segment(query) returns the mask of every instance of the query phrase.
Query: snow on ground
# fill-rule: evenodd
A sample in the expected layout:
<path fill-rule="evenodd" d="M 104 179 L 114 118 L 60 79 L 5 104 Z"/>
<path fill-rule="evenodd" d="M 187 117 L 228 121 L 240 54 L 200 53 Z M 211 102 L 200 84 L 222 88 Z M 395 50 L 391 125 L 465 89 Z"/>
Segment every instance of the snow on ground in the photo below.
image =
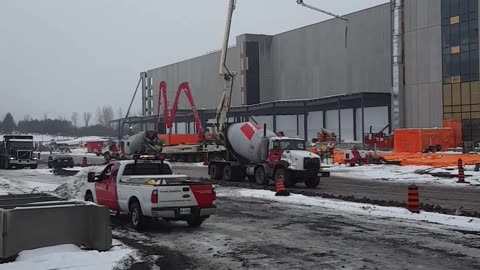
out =
<path fill-rule="evenodd" d="M 103 137 L 95 136 L 85 136 L 87 137 L 70 138 L 66 140 L 58 140 L 57 143 L 63 143 L 69 145 L 79 145 L 84 144 L 90 141 L 108 141 L 108 139 Z"/>
<path fill-rule="evenodd" d="M 19 134 L 22 135 L 30 135 L 34 137 L 34 141 L 42 142 L 46 142 L 63 140 L 68 140 L 73 139 L 73 137 L 63 136 L 54 135 L 42 134 Z M 3 140 L 3 134 L 0 134 L 0 140 Z"/>
<path fill-rule="evenodd" d="M 6 269 L 13 270 L 22 270 L 33 269 L 37 270 L 58 269 L 67 269 L 71 270 L 75 269 L 94 270 L 108 270 L 116 268 L 122 268 L 126 265 L 121 261 L 126 261 L 139 260 L 136 251 L 124 245 L 118 241 L 114 240 L 114 247 L 110 250 L 105 252 L 101 252 L 94 250 L 83 250 L 76 246 L 71 244 L 67 244 L 24 251 L 20 252 L 15 262 L 0 264 L 0 270 Z"/>
<path fill-rule="evenodd" d="M 217 190 L 218 197 L 245 197 L 261 199 L 297 205 L 318 207 L 325 209 L 333 210 L 339 213 L 349 213 L 357 215 L 387 218 L 392 218 L 417 222 L 423 222 L 442 225 L 470 231 L 480 231 L 480 219 L 461 216 L 456 216 L 427 212 L 423 211 L 419 214 L 412 214 L 406 208 L 392 207 L 386 207 L 369 204 L 357 203 L 328 199 L 316 197 L 312 197 L 296 194 L 286 197 L 279 197 L 275 196 L 275 192 L 264 190 L 236 189 L 222 188 Z"/>
<path fill-rule="evenodd" d="M 54 176 L 53 175 L 50 169 L 22 169 L 18 170 L 0 170 L 0 194 L 6 194 L 10 193 L 17 194 L 22 193 L 41 192 L 45 192 L 52 191 L 58 187 L 61 183 L 62 179 Z"/>
<path fill-rule="evenodd" d="M 326 171 L 330 171 L 332 176 L 351 178 L 362 180 L 374 180 L 391 182 L 410 183 L 423 183 L 443 185 L 458 187 L 463 187 L 467 185 L 463 184 L 457 184 L 457 178 L 450 178 L 436 177 L 426 174 L 419 174 L 415 173 L 416 170 L 429 169 L 433 169 L 429 172 L 448 172 L 452 174 L 458 174 L 458 170 L 455 168 L 440 168 L 434 169 L 427 166 L 407 166 L 385 165 L 369 165 L 352 167 L 344 165 L 338 165 L 326 169 Z M 466 166 L 465 175 L 473 175 L 470 177 L 465 177 L 466 181 L 470 182 L 470 185 L 480 185 L 480 172 L 473 171 L 474 166 Z"/>

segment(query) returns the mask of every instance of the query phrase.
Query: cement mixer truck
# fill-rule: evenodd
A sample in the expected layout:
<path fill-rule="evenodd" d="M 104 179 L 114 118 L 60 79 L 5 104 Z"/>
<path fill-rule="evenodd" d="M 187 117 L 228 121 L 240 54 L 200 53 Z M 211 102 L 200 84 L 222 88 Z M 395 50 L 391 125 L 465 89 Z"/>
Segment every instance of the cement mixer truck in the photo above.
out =
<path fill-rule="evenodd" d="M 260 185 L 264 185 L 268 184 L 270 179 L 274 180 L 280 178 L 284 178 L 285 186 L 290 187 L 298 183 L 303 183 L 310 188 L 314 188 L 318 186 L 321 176 L 329 176 L 329 172 L 321 172 L 320 161 L 320 157 L 306 150 L 304 140 L 300 138 L 279 136 L 264 127 L 247 122 L 231 124 L 226 127 L 224 134 L 225 145 L 227 152 L 225 159 L 211 161 L 209 165 L 209 175 L 211 179 L 217 180 L 222 179 L 228 181 L 238 180 L 246 177 Z"/>
<path fill-rule="evenodd" d="M 318 186 L 321 176 L 329 176 L 328 172 L 322 173 L 320 169 L 320 156 L 305 150 L 305 140 L 298 138 L 291 138 L 277 135 L 263 127 L 249 122 L 228 124 L 228 113 L 230 109 L 235 73 L 228 68 L 226 62 L 227 58 L 229 37 L 236 0 L 229 0 L 228 4 L 219 69 L 219 77 L 223 82 L 223 92 L 216 113 L 216 122 L 213 132 L 220 142 L 226 149 L 225 159 L 209 161 L 209 174 L 211 179 L 223 179 L 229 181 L 246 177 L 260 185 L 265 185 L 272 179 L 283 178 L 284 182 L 287 187 L 300 183 L 305 183 L 307 187 L 314 188 Z M 297 4 L 337 17 L 341 17 L 306 4 L 302 1 L 298 0 Z"/>
<path fill-rule="evenodd" d="M 156 132 L 152 131 L 144 131 L 131 136 L 125 140 L 121 140 L 117 142 L 113 142 L 104 147 L 102 153 L 104 157 L 107 161 L 113 158 L 118 159 L 132 159 L 134 155 L 156 155 L 162 153 L 162 145 L 160 141 Z"/>

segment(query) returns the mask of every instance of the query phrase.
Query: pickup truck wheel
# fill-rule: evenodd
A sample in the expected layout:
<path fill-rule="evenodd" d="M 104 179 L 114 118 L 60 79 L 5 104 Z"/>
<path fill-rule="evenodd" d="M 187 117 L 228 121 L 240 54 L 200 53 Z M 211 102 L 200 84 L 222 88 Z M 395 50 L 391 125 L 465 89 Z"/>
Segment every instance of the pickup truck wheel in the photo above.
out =
<path fill-rule="evenodd" d="M 33 169 L 37 169 L 38 167 L 38 165 L 31 165 L 30 168 Z"/>
<path fill-rule="evenodd" d="M 219 180 L 221 178 L 220 167 L 218 164 L 211 164 L 209 168 L 209 174 L 211 179 L 214 180 Z"/>
<path fill-rule="evenodd" d="M 87 193 L 85 196 L 84 200 L 90 202 L 94 202 L 94 201 L 93 197 L 91 193 Z"/>
<path fill-rule="evenodd" d="M 266 177 L 265 171 L 264 167 L 260 166 L 256 168 L 254 172 L 255 178 L 255 182 L 259 185 L 265 185 L 268 183 L 268 179 Z"/>
<path fill-rule="evenodd" d="M 141 208 L 138 202 L 134 202 L 130 207 L 130 213 L 129 211 L 130 220 L 132 227 L 137 230 L 141 230 L 143 227 L 144 223 L 144 219 Z"/>
<path fill-rule="evenodd" d="M 284 182 L 285 187 L 293 187 L 295 184 L 289 172 L 284 168 L 280 168 L 278 169 L 277 169 L 274 176 L 275 178 L 274 180 L 276 181 L 277 179 L 281 178 L 285 181 Z"/>
<path fill-rule="evenodd" d="M 316 188 L 319 184 L 320 182 L 320 178 L 316 177 L 310 177 L 305 180 L 305 185 L 309 188 Z"/>
<path fill-rule="evenodd" d="M 111 156 L 109 152 L 108 152 L 103 155 L 105 160 L 108 161 L 112 160 L 111 159 Z"/>
<path fill-rule="evenodd" d="M 199 227 L 204 222 L 205 218 L 198 216 L 192 216 L 186 220 L 189 226 L 192 227 Z"/>

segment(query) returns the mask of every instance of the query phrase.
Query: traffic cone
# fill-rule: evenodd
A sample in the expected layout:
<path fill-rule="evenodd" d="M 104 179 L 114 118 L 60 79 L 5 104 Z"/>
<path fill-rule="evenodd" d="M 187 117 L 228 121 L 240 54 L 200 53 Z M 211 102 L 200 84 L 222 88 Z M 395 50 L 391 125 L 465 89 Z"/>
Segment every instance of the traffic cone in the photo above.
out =
<path fill-rule="evenodd" d="M 465 181 L 465 179 L 463 163 L 462 159 L 459 159 L 458 162 L 458 179 L 457 183 L 469 183 Z"/>
<path fill-rule="evenodd" d="M 408 196 L 407 207 L 410 212 L 415 213 L 420 213 L 420 207 L 419 200 L 418 187 L 415 185 L 410 185 L 408 188 Z"/>
<path fill-rule="evenodd" d="M 276 181 L 276 192 L 275 196 L 290 196 L 290 192 L 288 192 L 285 188 L 284 183 L 284 179 L 282 178 L 278 178 Z"/>
<path fill-rule="evenodd" d="M 85 157 L 83 157 L 82 162 L 82 167 L 87 167 L 87 158 Z"/>

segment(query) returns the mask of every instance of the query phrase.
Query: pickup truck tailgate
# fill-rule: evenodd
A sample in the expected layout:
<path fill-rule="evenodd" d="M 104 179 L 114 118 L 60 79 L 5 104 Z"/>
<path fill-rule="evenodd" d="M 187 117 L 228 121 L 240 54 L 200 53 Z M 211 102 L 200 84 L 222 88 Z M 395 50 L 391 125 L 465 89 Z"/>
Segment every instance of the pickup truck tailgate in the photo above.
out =
<path fill-rule="evenodd" d="M 214 189 L 212 185 L 206 184 L 199 184 L 195 185 L 190 185 L 190 188 L 195 197 L 196 200 L 199 207 L 211 207 L 216 199 L 216 194 Z"/>
<path fill-rule="evenodd" d="M 153 207 L 189 207 L 193 206 L 204 207 L 211 207 L 216 199 L 216 195 L 212 185 L 208 184 L 198 183 L 193 182 L 189 183 L 185 183 L 172 185 L 157 185 L 158 195 L 158 203 Z"/>

